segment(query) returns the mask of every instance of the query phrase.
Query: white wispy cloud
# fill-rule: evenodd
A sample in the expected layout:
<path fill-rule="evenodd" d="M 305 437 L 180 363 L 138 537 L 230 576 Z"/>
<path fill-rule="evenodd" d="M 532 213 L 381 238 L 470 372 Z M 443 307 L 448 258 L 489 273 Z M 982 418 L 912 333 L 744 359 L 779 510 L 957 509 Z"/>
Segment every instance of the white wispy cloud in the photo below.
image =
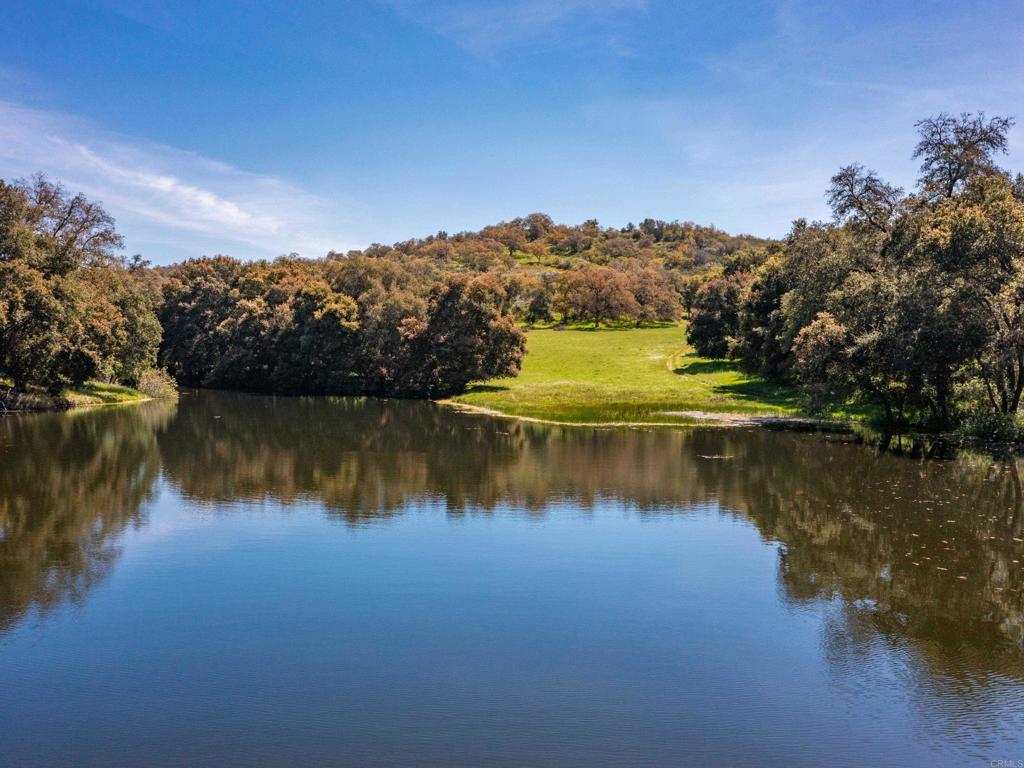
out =
<path fill-rule="evenodd" d="M 246 257 L 267 257 L 295 251 L 307 256 L 323 255 L 327 250 L 351 247 L 344 236 L 324 224 L 340 217 L 327 201 L 279 178 L 244 171 L 192 152 L 105 131 L 90 122 L 66 114 L 0 101 L 0 177 L 12 179 L 40 171 L 71 189 L 101 201 L 125 235 L 127 248 L 159 261 L 220 252 Z"/>
<path fill-rule="evenodd" d="M 592 21 L 606 20 L 625 12 L 639 12 L 646 8 L 647 0 L 457 0 L 453 2 L 436 2 L 432 0 L 390 0 L 390 4 L 402 16 L 439 34 L 473 53 L 481 54 L 518 44 L 527 44 L 564 23 L 582 18 Z M 621 43 L 612 37 L 609 42 L 614 51 L 621 49 Z"/>

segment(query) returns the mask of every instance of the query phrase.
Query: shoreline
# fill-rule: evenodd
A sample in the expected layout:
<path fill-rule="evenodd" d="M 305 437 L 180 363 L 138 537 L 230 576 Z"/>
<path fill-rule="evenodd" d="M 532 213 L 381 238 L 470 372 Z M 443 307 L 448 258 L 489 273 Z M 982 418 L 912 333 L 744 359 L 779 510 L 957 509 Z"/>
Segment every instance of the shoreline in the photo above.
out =
<path fill-rule="evenodd" d="M 91 395 L 78 395 L 68 398 L 29 394 L 19 396 L 18 401 L 25 400 L 25 403 L 18 402 L 12 407 L 0 402 L 0 416 L 19 414 L 48 413 L 66 413 L 83 409 L 136 404 L 151 401 L 155 399 L 138 391 L 139 396 L 126 399 L 106 401 Z M 81 402 L 72 398 L 82 398 Z"/>
<path fill-rule="evenodd" d="M 791 415 L 749 414 L 733 412 L 685 411 L 664 411 L 663 415 L 681 417 L 687 421 L 608 421 L 586 422 L 565 421 L 518 415 L 487 407 L 468 404 L 449 399 L 434 401 L 439 405 L 461 412 L 547 425 L 598 428 L 689 427 L 702 426 L 724 428 L 762 428 L 783 431 L 814 432 L 838 434 L 849 434 L 853 432 L 853 423 L 849 422 Z"/>
<path fill-rule="evenodd" d="M 19 415 L 53 413 L 69 413 L 80 410 L 96 408 L 133 405 L 154 401 L 153 397 L 144 397 L 144 398 L 128 400 L 117 402 L 99 402 L 77 403 L 61 406 L 40 406 L 9 408 L 0 408 L 0 417 L 7 415 Z"/>
<path fill-rule="evenodd" d="M 848 436 L 855 442 L 871 442 L 857 433 L 858 422 L 789 415 L 746 414 L 733 412 L 681 411 L 666 411 L 664 415 L 678 415 L 691 421 L 653 422 L 612 421 L 608 422 L 571 422 L 516 415 L 485 407 L 466 404 L 447 399 L 434 402 L 438 405 L 463 413 L 560 427 L 583 427 L 592 429 L 611 428 L 691 428 L 698 427 L 720 429 L 763 429 L 771 431 L 816 434 L 823 436 Z M 910 433 L 894 436 L 910 442 L 906 449 L 900 444 L 892 451 L 899 454 L 916 455 L 922 451 L 920 444 L 932 444 L 937 447 L 944 446 L 942 451 L 929 458 L 941 458 L 944 451 L 949 449 L 975 451 L 998 457 L 1018 456 L 1024 454 L 1024 442 L 1003 442 L 945 432 L 935 433 Z"/>

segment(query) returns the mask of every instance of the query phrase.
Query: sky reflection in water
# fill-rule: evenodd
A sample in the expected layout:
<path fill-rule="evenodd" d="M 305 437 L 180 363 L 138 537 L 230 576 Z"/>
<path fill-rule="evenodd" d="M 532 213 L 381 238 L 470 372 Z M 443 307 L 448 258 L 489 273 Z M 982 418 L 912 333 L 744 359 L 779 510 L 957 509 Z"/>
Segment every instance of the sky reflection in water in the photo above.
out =
<path fill-rule="evenodd" d="M 947 462 L 915 462 L 813 437 L 738 430 L 601 430 L 560 428 L 463 415 L 424 403 L 254 397 L 209 392 L 186 394 L 178 406 L 159 405 L 0 419 L 0 765 L 190 764 L 463 765 L 891 764 L 952 765 L 1024 758 L 1024 524 L 1020 464 L 967 455 Z"/>

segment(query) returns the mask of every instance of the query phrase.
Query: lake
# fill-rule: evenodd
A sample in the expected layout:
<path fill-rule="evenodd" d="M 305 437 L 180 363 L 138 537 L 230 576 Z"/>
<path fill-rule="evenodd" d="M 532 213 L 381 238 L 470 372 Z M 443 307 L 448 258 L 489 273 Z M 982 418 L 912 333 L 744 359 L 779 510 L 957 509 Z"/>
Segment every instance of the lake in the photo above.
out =
<path fill-rule="evenodd" d="M 966 454 L 948 461 L 918 461 L 819 436 L 701 427 L 661 430 L 564 428 L 457 413 L 429 403 L 187 392 L 176 406 L 164 403 L 0 418 L 0 766 L 393 766 L 976 765 L 1024 759 L 1024 462 Z"/>

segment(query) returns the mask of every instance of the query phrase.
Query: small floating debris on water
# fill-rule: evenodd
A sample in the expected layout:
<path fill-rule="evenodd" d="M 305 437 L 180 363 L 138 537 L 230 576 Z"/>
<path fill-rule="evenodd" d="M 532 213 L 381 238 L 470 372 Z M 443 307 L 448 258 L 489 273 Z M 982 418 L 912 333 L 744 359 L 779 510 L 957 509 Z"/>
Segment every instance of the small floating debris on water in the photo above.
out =
<path fill-rule="evenodd" d="M 719 459 L 719 460 L 732 459 L 734 456 L 724 455 L 698 455 L 699 458 L 712 460 Z"/>
<path fill-rule="evenodd" d="M 937 566 L 937 570 L 944 571 L 948 571 L 948 568 L 946 568 L 941 566 Z"/>
<path fill-rule="evenodd" d="M 959 580 L 967 580 L 967 577 L 963 575 L 961 575 L 957 577 Z"/>

